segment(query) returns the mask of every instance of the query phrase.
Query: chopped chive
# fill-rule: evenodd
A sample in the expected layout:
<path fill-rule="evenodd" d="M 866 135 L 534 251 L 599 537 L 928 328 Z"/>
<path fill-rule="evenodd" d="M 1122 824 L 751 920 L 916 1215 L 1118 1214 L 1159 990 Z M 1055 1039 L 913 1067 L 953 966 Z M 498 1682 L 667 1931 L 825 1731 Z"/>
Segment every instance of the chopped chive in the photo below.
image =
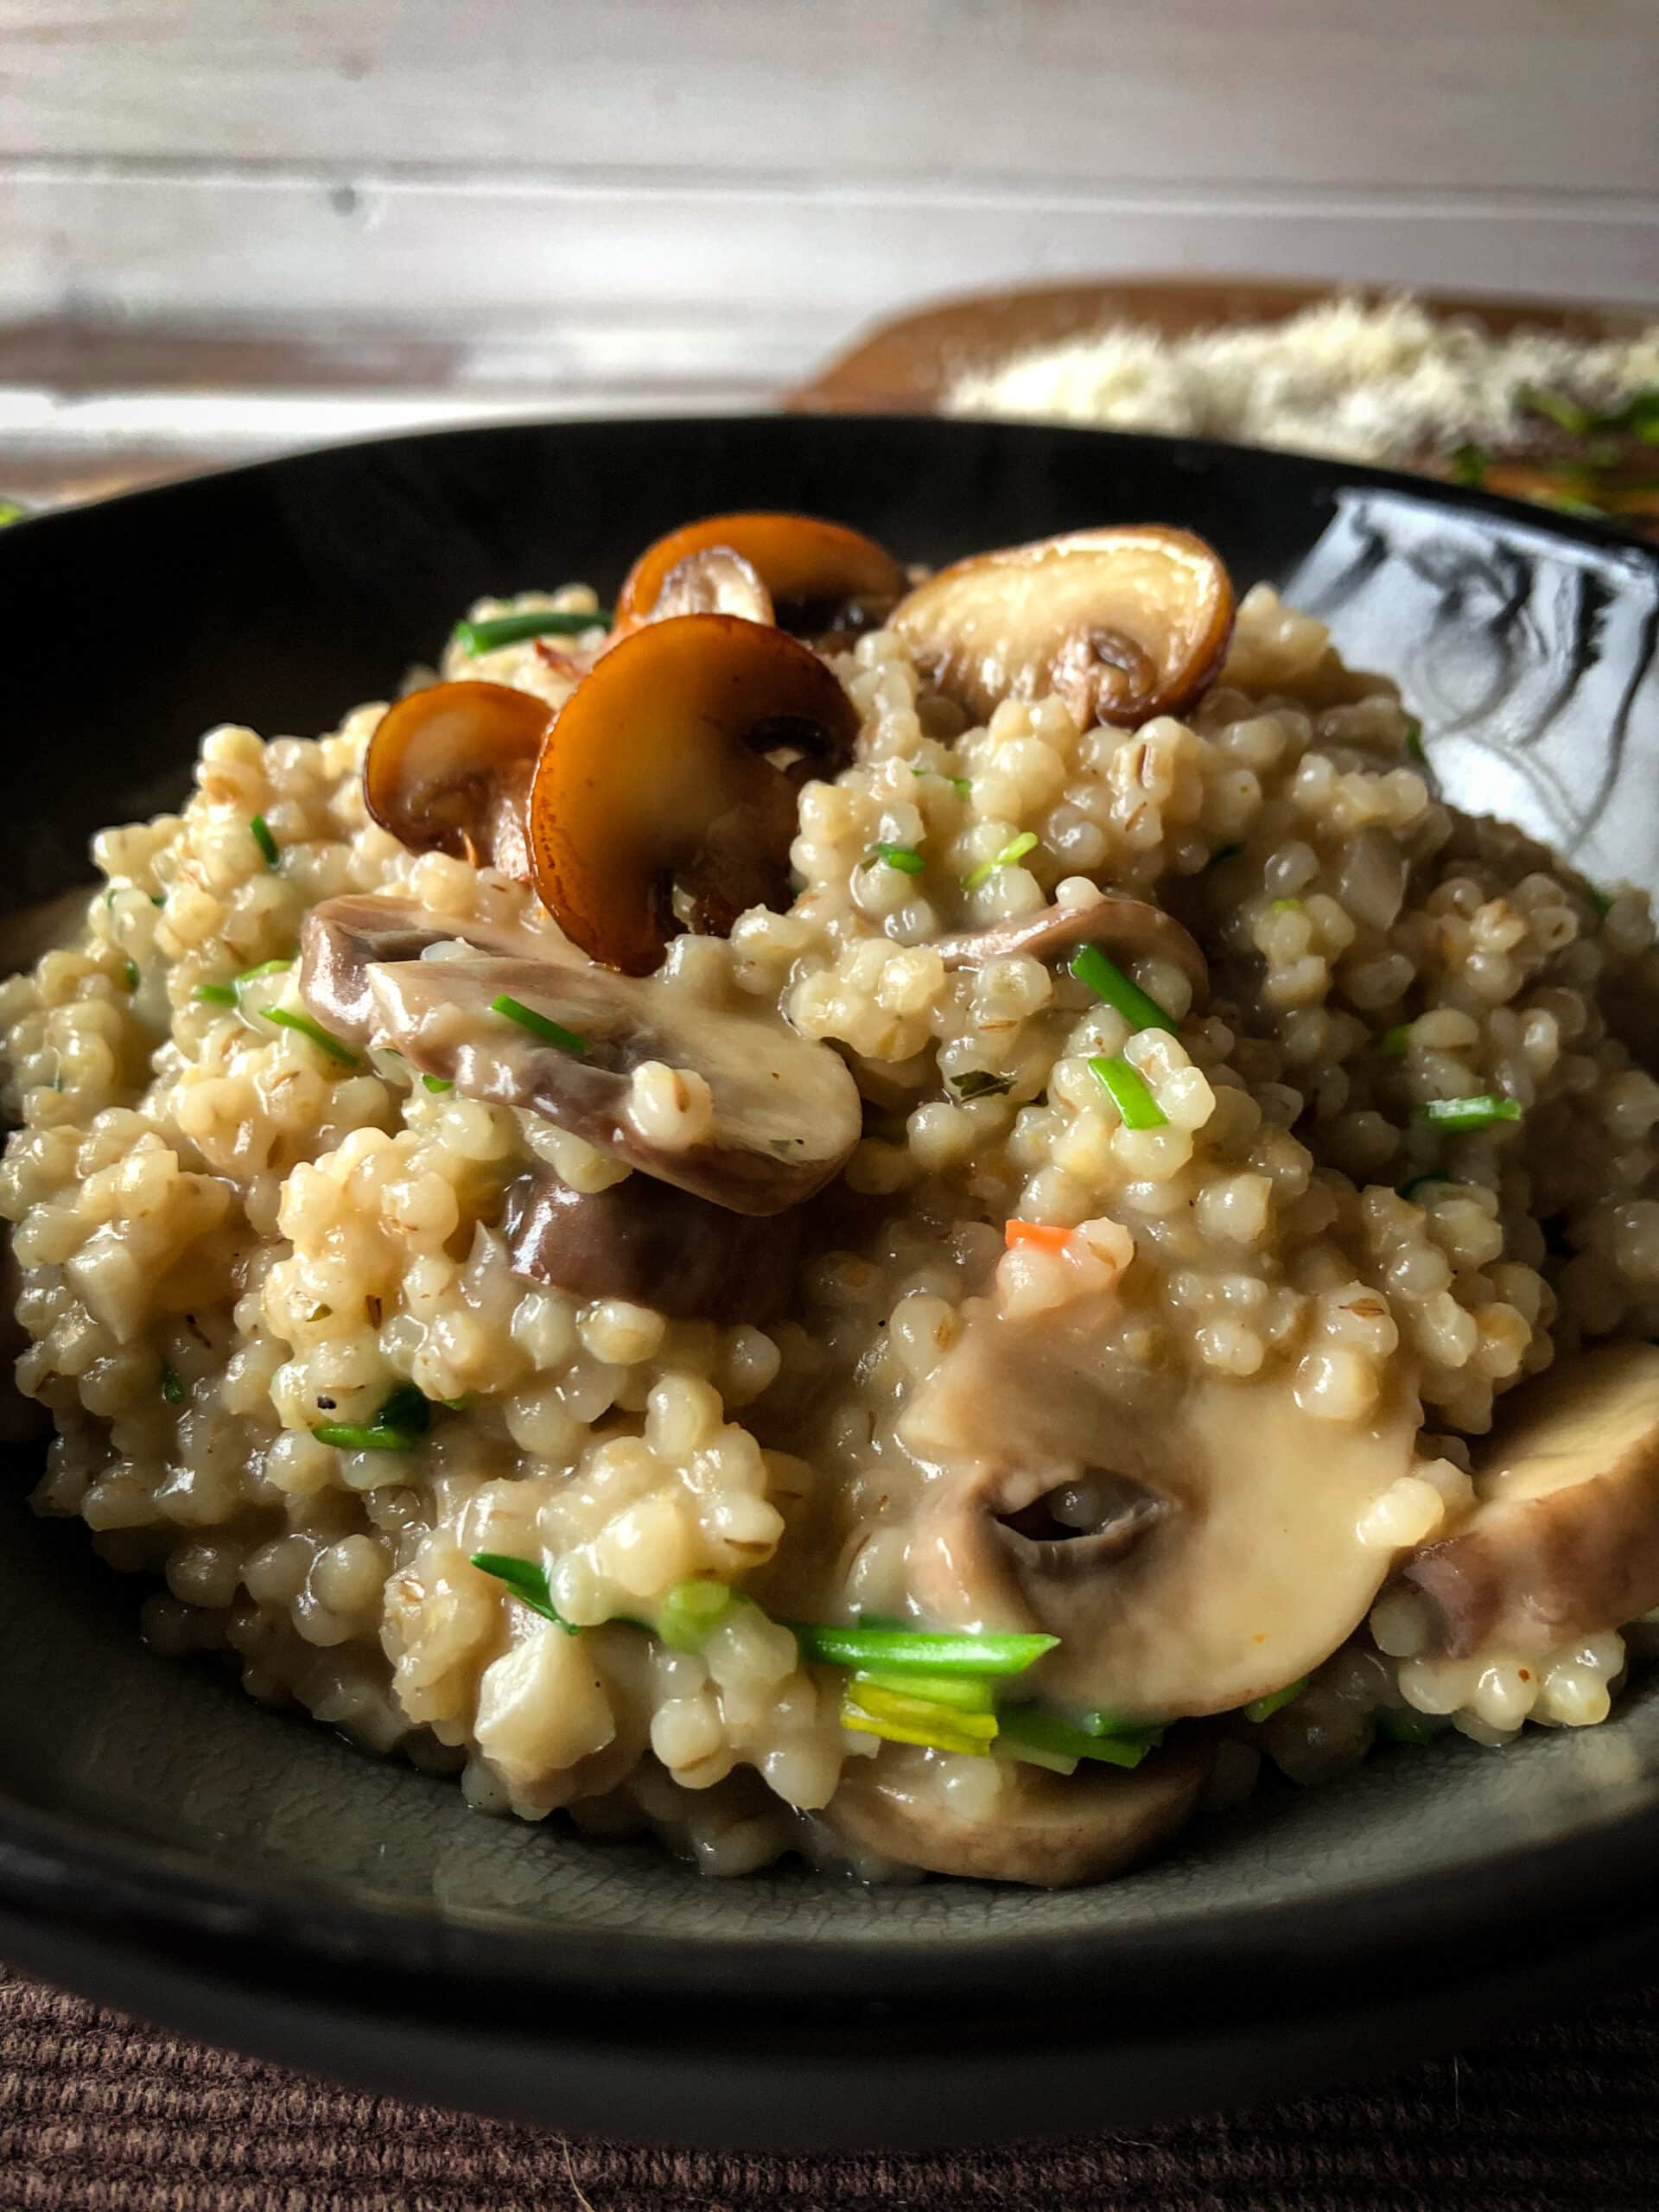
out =
<path fill-rule="evenodd" d="M 1414 1711 L 1382 1708 L 1375 1714 L 1376 1731 L 1385 1741 L 1402 1745 L 1422 1745 L 1432 1741 L 1436 1732 L 1427 1717 Z"/>
<path fill-rule="evenodd" d="M 420 1437 L 414 1433 L 373 1425 L 327 1422 L 318 1425 L 311 1432 L 321 1442 L 342 1450 L 364 1450 L 404 1453 L 412 1452 L 419 1447 Z"/>
<path fill-rule="evenodd" d="M 1021 1704 L 1001 1713 L 999 1741 L 1004 1742 L 1017 1759 L 1023 1747 L 1060 1758 L 1088 1759 L 1126 1768 L 1135 1768 L 1162 1741 L 1163 1729 L 1155 1727 L 1114 1735 L 1095 1734 L 1036 1706 Z"/>
<path fill-rule="evenodd" d="M 442 1400 L 438 1402 L 449 1410 L 458 1412 L 466 1410 L 473 1402 L 473 1394 L 465 1394 L 455 1398 Z"/>
<path fill-rule="evenodd" d="M 250 833 L 261 852 L 269 868 L 275 870 L 279 867 L 280 854 L 276 842 L 263 814 L 256 814 L 249 823 Z"/>
<path fill-rule="evenodd" d="M 984 1096 L 1006 1094 L 1012 1089 L 1014 1077 L 982 1069 L 971 1069 L 947 1078 L 948 1086 L 961 1102 Z"/>
<path fill-rule="evenodd" d="M 1300 912 L 1304 910 L 1304 903 L 1301 899 L 1294 898 L 1281 898 L 1272 901 L 1271 911 L 1277 912 Z"/>
<path fill-rule="evenodd" d="M 505 993 L 491 1001 L 491 1010 L 509 1020 L 544 1042 L 580 1058 L 586 1055 L 585 1040 L 557 1021 L 534 1010 Z"/>
<path fill-rule="evenodd" d="M 892 842 L 877 842 L 867 849 L 861 865 L 868 868 L 882 863 L 906 875 L 918 876 L 925 873 L 926 861 L 914 848 Z"/>
<path fill-rule="evenodd" d="M 796 1637 L 803 1656 L 812 1661 L 887 1673 L 894 1671 L 1001 1676 L 1020 1674 L 1057 1644 L 1059 1639 L 1041 1634 L 980 1635 L 969 1632 L 935 1633 L 894 1629 L 785 1623 Z"/>
<path fill-rule="evenodd" d="M 896 1693 L 967 1713 L 989 1713 L 995 1709 L 995 1685 L 989 1676 L 889 1674 L 875 1670 L 860 1670 L 852 1676 L 851 1692 L 861 1699 L 864 1689 Z M 880 1711 L 879 1705 L 868 1709 Z"/>
<path fill-rule="evenodd" d="M 547 1575 L 540 1565 L 516 1556 L 482 1552 L 471 1556 L 471 1565 L 502 1582 L 517 1599 L 571 1636 L 580 1634 L 578 1627 L 563 1618 L 553 1605 Z"/>
<path fill-rule="evenodd" d="M 998 1735 L 998 1717 L 990 1710 L 974 1712 L 940 1703 L 903 1688 L 886 1686 L 859 1676 L 845 1688 L 841 1710 L 842 1725 L 853 1731 L 878 1734 L 885 1738 L 969 1755 L 984 1755 Z"/>
<path fill-rule="evenodd" d="M 240 973 L 235 979 L 238 986 L 270 975 L 289 971 L 295 964 L 292 958 L 273 958 Z"/>
<path fill-rule="evenodd" d="M 657 1631 L 663 1642 L 677 1651 L 695 1652 L 702 1649 L 711 1632 L 728 1617 L 736 1601 L 736 1594 L 728 1586 L 713 1579 L 701 1577 L 683 1580 L 669 1588 L 658 1610 Z"/>
<path fill-rule="evenodd" d="M 12 499 L 0 499 L 0 529 L 28 518 L 30 511 L 24 504 Z"/>
<path fill-rule="evenodd" d="M 1610 912 L 1614 902 L 1613 896 L 1595 887 L 1586 887 L 1586 895 L 1600 918 L 1605 918 Z"/>
<path fill-rule="evenodd" d="M 230 1006 L 236 1005 L 236 994 L 233 987 L 227 984 L 208 982 L 197 985 L 193 993 L 194 999 L 200 1003 Z"/>
<path fill-rule="evenodd" d="M 137 992 L 140 983 L 140 973 L 137 961 L 128 957 L 124 963 L 122 971 L 124 986 L 129 992 Z"/>
<path fill-rule="evenodd" d="M 1478 489 L 1484 484 L 1490 464 L 1490 457 L 1483 448 L 1473 444 L 1464 444 L 1454 449 L 1448 456 L 1447 463 L 1451 481 Z"/>
<path fill-rule="evenodd" d="M 1133 1130 L 1144 1130 L 1166 1125 L 1166 1119 L 1139 1071 L 1122 1058 L 1096 1055 L 1089 1058 L 1090 1071 L 1117 1107 L 1124 1128 Z"/>
<path fill-rule="evenodd" d="M 429 1092 L 438 1094 L 447 1092 L 454 1088 L 453 1080 L 429 1074 L 423 1073 L 422 1077 L 423 1084 Z"/>
<path fill-rule="evenodd" d="M 342 1065 L 354 1068 L 360 1064 L 359 1055 L 342 1041 L 330 1033 L 308 1014 L 278 1007 L 265 1009 L 262 1018 L 276 1026 L 293 1030 L 305 1036 L 327 1054 Z"/>
<path fill-rule="evenodd" d="M 1400 1059 L 1405 1058 L 1410 1041 L 1410 1024 L 1399 1024 L 1391 1027 L 1383 1032 L 1378 1041 L 1377 1049 L 1381 1055 L 1389 1059 Z"/>
<path fill-rule="evenodd" d="M 965 798 L 971 795 L 971 779 L 965 776 L 912 766 L 911 773 L 918 779 L 934 777 L 949 784 L 959 797 Z"/>
<path fill-rule="evenodd" d="M 1080 948 L 1069 965 L 1071 973 L 1123 1017 L 1134 1031 L 1154 1027 L 1173 1033 L 1177 1026 L 1169 1015 L 1146 993 L 1109 960 L 1096 944 L 1088 944 Z"/>
<path fill-rule="evenodd" d="M 1417 1192 L 1427 1185 L 1438 1183 L 1452 1184 L 1454 1179 L 1441 1173 L 1431 1172 L 1414 1177 L 1398 1187 L 1397 1195 L 1409 1201 L 1414 1201 Z"/>
<path fill-rule="evenodd" d="M 1573 435 L 1582 435 L 1596 426 L 1597 419 L 1588 409 L 1567 395 L 1540 386 L 1521 385 L 1513 393 L 1514 404 L 1522 412 L 1546 419 Z"/>
<path fill-rule="evenodd" d="M 1477 1131 L 1500 1122 L 1517 1122 L 1522 1119 L 1522 1109 L 1517 1101 L 1491 1093 L 1461 1098 L 1431 1100 L 1417 1106 L 1417 1118 L 1432 1125 L 1455 1131 Z"/>
<path fill-rule="evenodd" d="M 1244 845 L 1239 842 L 1230 842 L 1217 848 L 1211 853 L 1209 860 L 1205 864 L 1206 868 L 1214 867 L 1243 852 Z"/>
<path fill-rule="evenodd" d="M 891 1741 L 968 1756 L 987 1756 L 998 1729 L 995 1716 L 984 1716 L 989 1734 L 971 1732 L 964 1724 L 976 1717 L 954 1714 L 950 1710 L 913 1700 L 893 1700 L 893 1710 L 878 1713 L 865 1708 L 849 1690 L 843 1696 L 839 1713 L 843 1728 Z M 880 1693 L 870 1693 L 880 1704 L 888 1702 Z"/>
<path fill-rule="evenodd" d="M 186 1393 L 180 1377 L 170 1363 L 164 1360 L 160 1364 L 160 1385 L 162 1397 L 166 1403 L 175 1406 L 182 1403 Z"/>
<path fill-rule="evenodd" d="M 1005 867 L 1016 864 L 1037 846 L 1039 841 L 1035 833 L 1027 831 L 1016 836 L 991 859 L 976 866 L 963 880 L 963 888 L 969 893 L 976 890 L 995 873 Z"/>
<path fill-rule="evenodd" d="M 1418 762 L 1426 764 L 1427 758 L 1423 740 L 1423 726 L 1420 719 L 1411 715 L 1405 718 L 1406 725 L 1404 743 L 1407 750 Z"/>
<path fill-rule="evenodd" d="M 1300 1696 L 1306 1688 L 1308 1678 L 1303 1677 L 1294 1682 L 1249 1702 L 1242 1709 L 1244 1719 L 1252 1723 L 1262 1722 Z"/>
<path fill-rule="evenodd" d="M 596 609 L 588 612 L 542 609 L 479 620 L 463 620 L 456 625 L 454 639 L 470 657 L 544 635 L 576 636 L 594 629 L 609 629 L 613 618 L 608 610 Z"/>

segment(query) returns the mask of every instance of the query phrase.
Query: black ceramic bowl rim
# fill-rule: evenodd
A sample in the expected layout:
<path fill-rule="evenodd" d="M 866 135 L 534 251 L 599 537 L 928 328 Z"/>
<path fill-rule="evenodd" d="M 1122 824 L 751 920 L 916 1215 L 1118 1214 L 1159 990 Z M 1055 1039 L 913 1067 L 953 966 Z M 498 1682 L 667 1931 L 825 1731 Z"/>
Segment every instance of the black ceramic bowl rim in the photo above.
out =
<path fill-rule="evenodd" d="M 0 1784 L 0 1916 L 15 1956 L 79 1980 L 89 1938 L 130 1958 L 146 1955 L 208 1980 L 380 2015 L 437 2007 L 450 2022 L 511 2021 L 524 2034 L 555 1995 L 580 2008 L 584 2033 L 646 2043 L 639 1998 L 694 1986 L 702 1996 L 699 2031 L 711 2038 L 855 2031 L 884 2043 L 988 2028 L 1026 2035 L 1035 2047 L 1084 2033 L 1100 2048 L 1102 1992 L 1139 2037 L 1160 2022 L 1174 2034 L 1199 1988 L 1210 2018 L 1257 2022 L 1336 1998 L 1361 1973 L 1376 1996 L 1433 1981 L 1493 1967 L 1503 1934 L 1522 1923 L 1539 1957 L 1573 1949 L 1624 1913 L 1635 1935 L 1659 1840 L 1659 1808 L 1614 1815 L 1551 1841 L 1505 1847 L 1415 1880 L 1333 1887 L 1304 1901 L 1211 1911 L 1160 1928 L 985 1939 L 962 1948 L 812 1940 L 766 1942 L 500 1929 L 251 1871 L 241 1878 L 208 1873 L 184 1851 L 127 1840 L 22 1802 Z M 1396 493 L 1455 512 L 1492 517 L 1659 571 L 1659 551 L 1607 525 L 1408 475 L 1196 441 L 1041 427 L 1043 436 L 1194 457 L 1211 468 L 1268 463 L 1287 479 Z M 607 420 L 426 432 L 258 462 L 220 475 L 267 474 L 368 448 L 422 448 L 516 430 L 552 437 L 619 434 L 626 426 Z M 71 531 L 107 511 L 187 498 L 210 476 L 15 524 L 8 541 Z M 777 417 L 783 431 L 824 426 L 865 439 L 949 435 L 952 426 L 926 417 Z M 689 438 L 732 429 L 738 417 L 650 423 Z"/>

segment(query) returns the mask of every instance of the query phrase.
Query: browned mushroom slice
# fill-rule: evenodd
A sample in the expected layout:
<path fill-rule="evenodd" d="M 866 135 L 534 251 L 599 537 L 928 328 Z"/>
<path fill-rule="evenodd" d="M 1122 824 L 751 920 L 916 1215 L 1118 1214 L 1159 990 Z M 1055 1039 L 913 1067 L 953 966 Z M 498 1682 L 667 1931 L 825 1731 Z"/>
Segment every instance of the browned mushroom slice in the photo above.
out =
<path fill-rule="evenodd" d="M 900 1421 L 900 1440 L 933 1471 L 910 1548 L 914 1592 L 936 1617 L 999 1630 L 1038 1628 L 1062 1639 L 1040 1666 L 1044 1695 L 1147 1722 L 1232 1709 L 1299 1678 L 1325 1659 L 1365 1617 L 1390 1561 L 1357 1540 L 1365 1510 L 1409 1467 L 1420 1414 L 1414 1394 L 1399 1378 L 1366 1422 L 1337 1425 L 1302 1413 L 1282 1370 L 1249 1378 L 1179 1375 L 1137 1364 L 1122 1339 L 1135 1325 L 1135 1310 L 1108 1296 L 1029 1316 L 1007 1316 L 986 1301 L 969 1306 L 967 1326 Z"/>
<path fill-rule="evenodd" d="M 851 757 L 859 716 L 836 677 L 809 648 L 779 631 L 728 615 L 703 613 L 646 624 L 606 654 L 561 710 L 537 763 L 529 815 L 535 886 L 567 935 L 597 961 L 638 976 L 656 968 L 677 925 L 677 892 L 696 931 L 722 935 L 749 906 L 788 904 L 788 851 L 797 827 L 797 785 L 803 772 L 833 773 Z"/>
<path fill-rule="evenodd" d="M 906 573 L 881 546 L 857 531 L 822 518 L 788 512 L 745 512 L 716 516 L 683 525 L 653 543 L 638 560 L 619 594 L 615 620 L 620 632 L 660 615 L 666 578 L 690 558 L 716 548 L 742 559 L 762 584 L 784 628 L 810 635 L 850 620 L 853 626 L 883 616 L 907 587 Z"/>
<path fill-rule="evenodd" d="M 666 573 L 649 619 L 654 621 L 694 613 L 723 613 L 766 625 L 773 622 L 773 606 L 766 585 L 749 562 L 727 546 L 712 546 L 687 556 Z"/>
<path fill-rule="evenodd" d="M 1159 714 L 1179 712 L 1199 696 L 1221 664 L 1232 629 L 1236 602 L 1226 569 L 1210 546 L 1185 531 L 1150 525 L 1089 530 L 978 556 L 949 566 L 911 593 L 888 619 L 942 690 L 982 721 L 1004 697 L 1029 702 L 1056 693 L 1082 728 L 1103 721 L 1133 728 Z"/>
<path fill-rule="evenodd" d="M 597 1192 L 577 1192 L 547 1167 L 522 1175 L 508 1185 L 503 1228 L 512 1266 L 518 1274 L 584 1300 L 617 1296 L 673 1317 L 761 1324 L 776 1317 L 787 1300 L 800 1241 L 799 1216 L 791 1213 L 760 1219 L 737 1214 L 651 1178 L 634 1175 Z"/>
<path fill-rule="evenodd" d="M 912 1751 L 890 1746 L 870 1760 L 849 1760 L 824 1816 L 830 1826 L 855 1843 L 899 1861 L 948 1875 L 1058 1887 L 1107 1878 L 1136 1863 L 1180 1827 L 1193 1808 L 1213 1761 L 1213 1746 L 1195 1739 L 1154 1754 L 1135 1770 L 1081 1773 L 1068 1778 L 1012 1764 L 1001 1777 L 1000 1799 L 989 1812 L 965 1812 L 940 1788 L 932 1761 Z"/>
<path fill-rule="evenodd" d="M 1431 1602 L 1443 1649 L 1458 1657 L 1487 1648 L 1535 1655 L 1601 1630 L 1622 1626 L 1659 1605 L 1659 1346 L 1624 1344 L 1592 1351 L 1525 1384 L 1476 1471 L 1478 1505 L 1461 1531 L 1415 1554 L 1402 1573 Z"/>
<path fill-rule="evenodd" d="M 517 880 L 529 881 L 531 870 L 524 823 L 531 774 L 550 716 L 546 702 L 508 686 L 469 679 L 429 686 L 409 695 L 388 709 L 371 737 L 364 764 L 364 801 L 372 817 L 411 850 L 436 850 L 495 867 Z"/>
<path fill-rule="evenodd" d="M 1007 957 L 1022 954 L 1042 961 L 1089 942 L 1112 954 L 1152 955 L 1182 969 L 1200 997 L 1208 992 L 1208 968 L 1204 954 L 1191 933 L 1173 917 L 1147 900 L 1107 893 L 1093 903 L 1072 906 L 1055 905 L 1020 918 L 935 940 L 932 946 L 947 969 L 975 969 Z"/>
<path fill-rule="evenodd" d="M 416 1070 L 453 1083 L 467 1095 L 534 1111 L 629 1166 L 741 1214 L 774 1215 L 804 1201 L 835 1174 L 858 1142 L 861 1116 L 857 1090 L 844 1065 L 830 1049 L 802 1038 L 756 1001 L 728 1009 L 698 1002 L 668 982 L 626 977 L 594 965 L 558 937 L 438 917 L 408 901 L 368 896 L 340 898 L 313 908 L 302 928 L 300 993 L 318 1020 L 351 1042 L 398 1051 Z M 706 1098 L 702 1122 L 683 1135 L 661 1109 L 664 1085 Z M 516 1001 L 541 1033 L 495 1009 L 501 997 Z M 456 943 L 470 949 L 457 957 L 427 958 L 421 954 Z M 580 1052 L 547 1039 L 557 1032 L 580 1044 Z"/>

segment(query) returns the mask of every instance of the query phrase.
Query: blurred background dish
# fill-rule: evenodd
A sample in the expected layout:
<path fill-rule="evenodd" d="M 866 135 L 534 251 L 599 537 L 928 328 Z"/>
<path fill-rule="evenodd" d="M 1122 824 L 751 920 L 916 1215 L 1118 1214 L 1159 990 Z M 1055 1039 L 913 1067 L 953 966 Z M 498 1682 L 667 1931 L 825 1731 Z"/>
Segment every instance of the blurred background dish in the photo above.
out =
<path fill-rule="evenodd" d="M 1651 1 L 1399 0 L 1385 12 L 1265 0 L 1245 13 L 1184 0 L 1157 9 L 1075 0 L 897 9 L 880 0 L 574 0 L 556 9 L 407 0 L 296 8 L 279 0 L 11 0 L 0 10 L 0 494 L 44 503 L 295 447 L 435 422 L 766 405 L 877 320 L 963 292 L 1136 277 L 1392 287 L 1653 308 L 1659 137 L 1653 126 Z"/>

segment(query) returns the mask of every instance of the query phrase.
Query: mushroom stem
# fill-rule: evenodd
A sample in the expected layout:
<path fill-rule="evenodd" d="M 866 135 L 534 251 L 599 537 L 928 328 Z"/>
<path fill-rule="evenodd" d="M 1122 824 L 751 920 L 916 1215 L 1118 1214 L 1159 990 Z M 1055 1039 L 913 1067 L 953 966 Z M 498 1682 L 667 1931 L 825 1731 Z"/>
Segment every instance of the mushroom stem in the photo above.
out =
<path fill-rule="evenodd" d="M 1208 966 L 1202 950 L 1185 927 L 1161 908 L 1147 901 L 1122 894 L 1103 893 L 1096 901 L 1074 906 L 1053 905 L 1034 914 L 976 931 L 956 933 L 934 941 L 933 947 L 947 969 L 975 969 L 1019 953 L 1040 960 L 1085 943 L 1095 943 L 1111 951 L 1157 957 L 1181 969 L 1200 997 L 1208 994 Z"/>

